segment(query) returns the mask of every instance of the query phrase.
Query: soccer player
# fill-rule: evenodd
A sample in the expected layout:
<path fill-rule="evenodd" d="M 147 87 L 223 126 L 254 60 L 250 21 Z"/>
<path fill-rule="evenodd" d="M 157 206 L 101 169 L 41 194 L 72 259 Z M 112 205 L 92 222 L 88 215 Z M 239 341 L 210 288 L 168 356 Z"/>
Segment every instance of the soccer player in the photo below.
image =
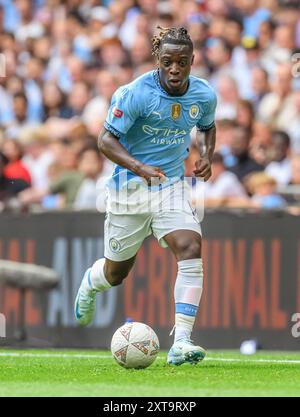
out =
<path fill-rule="evenodd" d="M 187 185 L 183 178 L 184 170 L 184 160 L 189 156 L 190 130 L 196 125 L 199 132 L 204 132 L 205 138 L 201 159 L 196 162 L 194 172 L 195 176 L 207 181 L 211 175 L 211 162 L 214 150 L 216 132 L 214 120 L 216 104 L 216 94 L 206 81 L 190 75 L 191 67 L 193 63 L 193 44 L 185 28 L 161 29 L 161 33 L 152 39 L 152 53 L 156 56 L 158 68 L 139 77 L 128 85 L 122 86 L 115 92 L 103 129 L 99 137 L 99 149 L 117 165 L 108 186 L 108 201 L 105 225 L 105 258 L 99 259 L 85 273 L 75 301 L 75 316 L 80 324 L 87 325 L 92 321 L 95 310 L 96 294 L 122 283 L 133 266 L 137 252 L 144 239 L 153 233 L 162 247 L 169 247 L 174 254 L 178 264 L 178 271 L 174 292 L 176 309 L 175 320 L 175 339 L 167 358 L 169 364 L 179 365 L 185 362 L 196 363 L 204 358 L 205 350 L 191 341 L 191 335 L 202 293 L 203 273 L 201 254 L 201 230 L 198 216 L 191 207 Z M 150 191 L 151 208 L 147 202 L 146 194 Z"/>

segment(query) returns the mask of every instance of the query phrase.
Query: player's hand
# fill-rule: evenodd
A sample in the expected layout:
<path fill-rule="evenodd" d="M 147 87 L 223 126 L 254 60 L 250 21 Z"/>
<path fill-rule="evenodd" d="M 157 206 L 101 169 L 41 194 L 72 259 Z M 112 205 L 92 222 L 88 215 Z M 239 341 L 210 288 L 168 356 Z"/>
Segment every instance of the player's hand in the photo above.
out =
<path fill-rule="evenodd" d="M 158 167 L 154 167 L 149 165 L 141 164 L 138 168 L 136 173 L 143 178 L 146 182 L 148 186 L 155 185 L 157 185 L 164 181 L 165 181 L 166 177 L 165 173 Z"/>
<path fill-rule="evenodd" d="M 197 168 L 193 171 L 196 177 L 200 177 L 201 178 L 205 181 L 207 181 L 211 176 L 212 175 L 211 164 L 208 158 L 203 158 L 200 160 L 196 161 L 195 166 Z"/>

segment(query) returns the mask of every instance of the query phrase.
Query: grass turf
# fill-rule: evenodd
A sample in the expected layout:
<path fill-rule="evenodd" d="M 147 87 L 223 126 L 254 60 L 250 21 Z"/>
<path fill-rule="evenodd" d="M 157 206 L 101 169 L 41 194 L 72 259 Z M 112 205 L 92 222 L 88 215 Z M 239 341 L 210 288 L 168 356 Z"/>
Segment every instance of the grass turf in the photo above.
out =
<path fill-rule="evenodd" d="M 171 367 L 166 364 L 166 353 L 162 352 L 153 364 L 145 370 L 128 370 L 121 367 L 114 361 L 109 352 L 100 351 L 58 350 L 22 350 L 0 349 L 0 397 L 15 396 L 99 396 L 109 397 L 150 396 L 167 397 L 192 396 L 196 397 L 205 396 L 300 396 L 300 354 L 294 353 L 277 353 L 265 352 L 250 356 L 244 356 L 234 351 L 218 352 L 208 352 L 207 359 L 195 366 L 185 364 L 179 367 Z"/>

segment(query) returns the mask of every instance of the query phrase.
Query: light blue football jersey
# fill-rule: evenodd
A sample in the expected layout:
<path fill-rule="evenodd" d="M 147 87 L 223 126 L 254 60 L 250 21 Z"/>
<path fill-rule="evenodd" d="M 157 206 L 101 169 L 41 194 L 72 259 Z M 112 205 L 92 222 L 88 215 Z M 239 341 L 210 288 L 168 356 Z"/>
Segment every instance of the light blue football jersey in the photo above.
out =
<path fill-rule="evenodd" d="M 184 160 L 189 156 L 190 132 L 195 125 L 202 131 L 209 130 L 214 124 L 216 101 L 216 94 L 210 85 L 204 80 L 190 75 L 188 89 L 183 96 L 171 96 L 162 88 L 159 78 L 159 70 L 154 70 L 142 75 L 129 84 L 122 86 L 114 93 L 104 126 L 109 131 L 115 136 L 119 138 L 120 142 L 127 150 L 131 156 L 145 164 L 160 167 L 166 175 L 168 180 L 163 183 L 163 188 L 183 178 L 184 172 Z M 114 183 L 124 184 L 124 177 L 128 181 L 134 178 L 138 179 L 136 174 L 117 165 L 112 177 Z"/>

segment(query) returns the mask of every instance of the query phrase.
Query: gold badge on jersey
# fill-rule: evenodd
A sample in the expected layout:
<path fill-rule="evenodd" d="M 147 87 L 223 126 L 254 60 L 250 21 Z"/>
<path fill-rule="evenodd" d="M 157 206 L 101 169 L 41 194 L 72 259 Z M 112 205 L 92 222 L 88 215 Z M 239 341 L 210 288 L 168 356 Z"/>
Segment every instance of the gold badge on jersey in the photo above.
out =
<path fill-rule="evenodd" d="M 180 117 L 181 113 L 181 105 L 179 104 L 173 104 L 172 107 L 171 111 L 171 115 L 173 120 L 177 120 Z"/>

